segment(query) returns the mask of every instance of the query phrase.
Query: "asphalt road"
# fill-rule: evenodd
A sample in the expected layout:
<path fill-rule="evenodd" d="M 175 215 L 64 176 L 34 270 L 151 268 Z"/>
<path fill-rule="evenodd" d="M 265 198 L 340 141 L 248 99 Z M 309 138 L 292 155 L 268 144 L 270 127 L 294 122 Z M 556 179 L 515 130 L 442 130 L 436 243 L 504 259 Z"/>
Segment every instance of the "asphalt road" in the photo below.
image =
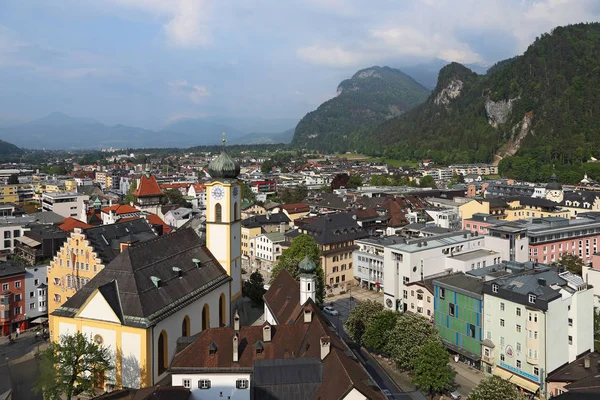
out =
<path fill-rule="evenodd" d="M 42 400 L 42 396 L 34 394 L 32 389 L 39 373 L 38 366 L 33 354 L 37 351 L 38 346 L 45 348 L 45 342 L 41 339 L 37 342 L 34 341 L 33 332 L 27 332 L 19 336 L 14 345 L 9 345 L 7 337 L 0 338 L 0 393 L 3 393 L 12 387 L 13 391 L 13 398 L 21 400 Z"/>
<path fill-rule="evenodd" d="M 370 354 L 363 349 L 359 348 L 352 348 L 353 352 L 377 384 L 382 390 L 386 389 L 390 391 L 392 399 L 399 400 L 411 400 L 412 398 L 406 393 L 402 392 L 395 383 L 371 356 Z"/>

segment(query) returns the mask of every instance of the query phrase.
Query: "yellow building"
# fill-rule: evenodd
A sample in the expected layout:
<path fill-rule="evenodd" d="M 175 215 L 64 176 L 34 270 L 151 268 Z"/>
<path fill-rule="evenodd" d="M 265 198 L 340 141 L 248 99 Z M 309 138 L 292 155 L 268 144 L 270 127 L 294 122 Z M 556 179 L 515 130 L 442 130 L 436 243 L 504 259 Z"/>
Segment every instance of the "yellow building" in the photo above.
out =
<path fill-rule="evenodd" d="M 491 215 L 500 220 L 512 221 L 527 218 L 550 217 L 558 217 L 569 218 L 570 214 L 569 210 L 563 209 L 555 203 L 547 199 L 528 197 L 521 197 L 517 199 L 508 199 L 506 200 L 498 198 L 486 199 L 475 199 L 459 206 L 459 215 L 464 220 L 471 219 L 474 214 L 478 213 Z"/>
<path fill-rule="evenodd" d="M 0 203 L 17 203 L 19 199 L 18 197 L 17 190 L 17 185 L 4 185 L 0 186 Z"/>
<path fill-rule="evenodd" d="M 64 182 L 65 187 L 65 191 L 70 192 L 76 192 L 77 190 L 77 181 L 73 179 L 69 179 Z"/>
<path fill-rule="evenodd" d="M 242 290 L 241 285 L 241 186 L 237 179 L 240 169 L 239 165 L 225 152 L 221 152 L 209 165 L 208 169 L 213 181 L 205 185 L 207 193 L 206 208 L 206 243 L 211 252 L 232 278 L 231 289 L 231 303 L 241 299 Z"/>
<path fill-rule="evenodd" d="M 64 304 L 52 312 L 50 320 L 50 331 L 52 340 L 57 340 L 61 336 L 79 331 L 111 350 L 115 369 L 105 377 L 105 388 L 138 388 L 156 384 L 167 376 L 167 368 L 176 351 L 177 338 L 191 336 L 208 328 L 228 325 L 230 318 L 229 307 L 230 285 L 231 279 L 207 249 L 193 229 L 181 229 L 171 234 L 129 246 L 99 272 L 93 280 L 83 287 Z"/>
<path fill-rule="evenodd" d="M 144 218 L 126 222 L 99 226 L 86 229 L 76 228 L 58 252 L 48 267 L 48 313 L 51 313 L 70 298 L 121 252 L 122 246 L 155 238 L 156 234 Z"/>
<path fill-rule="evenodd" d="M 269 213 L 264 215 L 256 215 L 243 220 L 241 224 L 241 242 L 242 256 L 248 261 L 252 254 L 251 239 L 265 233 L 278 232 L 284 233 L 289 229 L 290 219 L 285 213 L 282 212 L 273 214 Z"/>

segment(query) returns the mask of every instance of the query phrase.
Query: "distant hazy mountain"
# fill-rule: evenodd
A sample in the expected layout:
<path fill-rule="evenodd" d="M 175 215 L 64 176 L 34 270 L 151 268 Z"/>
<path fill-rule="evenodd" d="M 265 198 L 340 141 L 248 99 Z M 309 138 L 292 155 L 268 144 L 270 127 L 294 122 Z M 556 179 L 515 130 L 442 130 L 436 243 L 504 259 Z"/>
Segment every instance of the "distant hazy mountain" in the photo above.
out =
<path fill-rule="evenodd" d="M 15 155 L 22 154 L 23 150 L 13 144 L 7 142 L 2 140 L 0 140 L 0 155 L 4 156 L 9 155 Z"/>
<path fill-rule="evenodd" d="M 30 122 L 5 126 L 0 126 L 0 137 L 23 148 L 40 149 L 76 149 L 114 147 L 120 148 L 135 147 L 187 147 L 220 143 L 222 132 L 226 132 L 229 141 L 245 144 L 258 139 L 254 137 L 240 139 L 253 131 L 244 131 L 236 129 L 231 125 L 244 126 L 252 126 L 251 119 L 244 120 L 232 118 L 233 125 L 226 124 L 227 119 L 223 117 L 199 119 L 186 119 L 173 122 L 160 131 L 156 131 L 123 125 L 109 126 L 90 118 L 77 118 L 56 112 Z M 283 125 L 283 120 L 263 120 L 265 130 L 257 130 L 267 134 L 260 134 L 267 137 L 276 136 L 292 126 L 294 122 L 287 121 L 288 125 Z M 265 139 L 267 143 L 279 143 L 274 139 Z M 254 126 L 260 127 L 259 119 L 255 119 Z M 269 131 L 281 126 L 285 126 L 282 130 Z"/>
<path fill-rule="evenodd" d="M 284 143 L 286 144 L 291 142 L 294 135 L 295 128 L 293 128 L 279 133 L 253 133 L 245 135 L 232 141 L 233 144 L 271 144 Z"/>

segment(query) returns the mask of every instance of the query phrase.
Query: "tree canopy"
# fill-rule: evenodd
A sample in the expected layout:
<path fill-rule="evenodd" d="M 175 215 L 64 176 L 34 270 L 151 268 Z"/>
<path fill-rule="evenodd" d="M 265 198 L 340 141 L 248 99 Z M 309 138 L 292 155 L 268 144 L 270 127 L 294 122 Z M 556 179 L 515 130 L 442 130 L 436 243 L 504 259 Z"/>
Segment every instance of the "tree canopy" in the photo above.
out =
<path fill-rule="evenodd" d="M 367 300 L 358 302 L 350 311 L 348 318 L 344 324 L 344 328 L 350 338 L 357 344 L 363 344 L 363 337 L 368 328 L 371 324 L 373 319 L 383 310 L 383 306 L 381 302 Z M 376 338 L 371 338 L 374 343 Z"/>
<path fill-rule="evenodd" d="M 446 391 L 452 388 L 454 381 L 455 372 L 449 363 L 449 354 L 441 342 L 437 340 L 431 340 L 420 347 L 418 354 L 413 362 L 413 369 L 412 373 L 413 379 L 413 383 L 421 390 L 429 393 L 432 399 L 434 394 Z"/>
<path fill-rule="evenodd" d="M 398 320 L 399 314 L 397 311 L 383 309 L 370 319 L 362 336 L 362 341 L 366 347 L 379 352 L 385 352 L 389 343 L 392 332 L 395 328 Z"/>
<path fill-rule="evenodd" d="M 390 334 L 386 352 L 391 355 L 395 362 L 397 367 L 401 369 L 413 369 L 413 362 L 419 354 L 421 347 L 430 341 L 439 341 L 439 333 L 434 325 L 427 319 L 419 315 L 411 313 L 399 313 L 395 329 Z"/>
<path fill-rule="evenodd" d="M 569 271 L 575 274 L 582 275 L 582 270 L 585 264 L 584 264 L 583 260 L 576 255 L 568 253 L 564 253 L 559 260 L 555 264 L 565 267 Z"/>
<path fill-rule="evenodd" d="M 250 276 L 249 280 L 244 282 L 242 287 L 243 295 L 249 298 L 255 305 L 260 306 L 263 304 L 263 296 L 266 292 L 266 289 L 264 287 L 264 280 L 262 274 L 258 271 L 254 271 Z"/>
<path fill-rule="evenodd" d="M 62 335 L 58 342 L 51 342 L 48 348 L 41 352 L 40 374 L 34 388 L 35 393 L 42 393 L 45 400 L 59 400 L 64 396 L 69 400 L 77 393 L 85 393 L 91 396 L 95 396 L 95 388 L 99 387 L 108 371 L 113 370 L 112 359 L 114 358 L 108 348 L 98 344 L 80 332 L 70 335 Z"/>
<path fill-rule="evenodd" d="M 315 263 L 316 267 L 317 286 L 316 291 L 316 297 L 315 301 L 319 306 L 323 305 L 325 295 L 324 274 L 321 264 L 321 253 L 315 239 L 305 234 L 294 237 L 290 247 L 283 251 L 276 266 L 273 268 L 271 276 L 271 284 L 282 269 L 286 269 L 294 279 L 299 280 L 299 273 L 298 266 L 301 261 L 308 255 L 311 260 Z"/>
<path fill-rule="evenodd" d="M 513 384 L 495 375 L 492 375 L 482 380 L 472 391 L 466 400 L 525 400 L 525 397 L 520 394 Z"/>

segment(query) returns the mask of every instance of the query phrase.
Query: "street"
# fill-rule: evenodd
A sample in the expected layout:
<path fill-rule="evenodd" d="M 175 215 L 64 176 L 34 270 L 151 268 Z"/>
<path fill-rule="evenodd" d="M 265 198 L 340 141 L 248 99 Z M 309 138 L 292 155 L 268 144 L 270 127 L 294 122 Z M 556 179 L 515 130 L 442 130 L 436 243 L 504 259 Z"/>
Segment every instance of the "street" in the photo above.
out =
<path fill-rule="evenodd" d="M 39 373 L 38 366 L 34 355 L 38 350 L 38 345 L 41 351 L 47 347 L 47 343 L 41 339 L 36 342 L 34 338 L 35 334 L 32 330 L 20 335 L 13 345 L 9 345 L 8 338 L 4 337 L 0 337 L 0 394 L 8 391 L 12 385 L 14 399 L 25 400 L 42 400 L 42 396 L 34 394 L 32 389 Z"/>

